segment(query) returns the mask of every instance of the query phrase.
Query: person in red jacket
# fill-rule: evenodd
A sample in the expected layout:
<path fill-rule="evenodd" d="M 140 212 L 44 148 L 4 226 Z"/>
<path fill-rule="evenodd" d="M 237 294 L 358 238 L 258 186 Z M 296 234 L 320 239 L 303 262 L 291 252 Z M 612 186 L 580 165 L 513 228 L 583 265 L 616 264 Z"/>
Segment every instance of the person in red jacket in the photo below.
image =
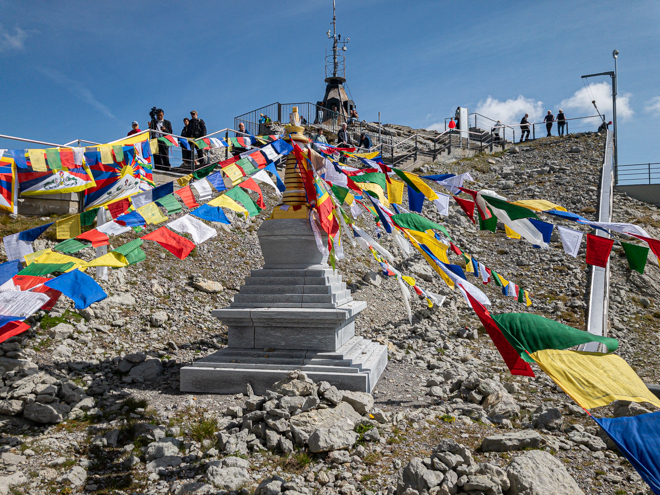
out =
<path fill-rule="evenodd" d="M 453 117 L 452 117 L 449 122 L 448 126 L 450 130 L 450 131 L 455 129 L 456 128 L 456 124 Z"/>
<path fill-rule="evenodd" d="M 128 132 L 127 136 L 130 136 L 138 133 L 142 131 L 139 129 L 139 125 L 137 121 L 133 121 L 132 124 L 132 130 Z"/>

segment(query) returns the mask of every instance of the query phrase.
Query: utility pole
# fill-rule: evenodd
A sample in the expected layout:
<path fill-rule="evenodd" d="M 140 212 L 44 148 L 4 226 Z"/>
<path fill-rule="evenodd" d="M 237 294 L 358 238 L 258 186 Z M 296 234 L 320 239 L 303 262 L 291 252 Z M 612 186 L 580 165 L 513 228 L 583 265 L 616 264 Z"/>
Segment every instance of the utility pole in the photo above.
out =
<path fill-rule="evenodd" d="M 610 71 L 599 73 L 580 76 L 584 79 L 599 76 L 610 76 L 612 81 L 612 87 L 613 121 L 614 149 L 614 154 L 613 158 L 614 164 L 614 169 L 615 183 L 618 183 L 618 130 L 616 108 L 616 99 L 618 91 L 617 74 L 617 62 L 619 51 L 615 49 L 612 53 L 614 60 L 614 71 Z"/>

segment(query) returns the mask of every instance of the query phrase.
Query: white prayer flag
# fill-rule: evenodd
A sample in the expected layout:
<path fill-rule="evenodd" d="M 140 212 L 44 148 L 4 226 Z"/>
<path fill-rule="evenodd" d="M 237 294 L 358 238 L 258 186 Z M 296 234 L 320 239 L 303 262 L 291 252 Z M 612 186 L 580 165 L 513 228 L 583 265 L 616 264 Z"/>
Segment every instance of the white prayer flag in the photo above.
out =
<path fill-rule="evenodd" d="M 565 252 L 573 257 L 577 257 L 581 243 L 583 235 L 583 233 L 579 231 L 561 226 L 557 226 L 559 233 Z"/>
<path fill-rule="evenodd" d="M 113 221 L 109 221 L 102 225 L 97 227 L 96 230 L 105 234 L 109 236 L 119 235 L 128 232 L 132 231 L 131 227 L 127 226 L 123 226 Z"/>
<path fill-rule="evenodd" d="M 152 202 L 153 202 L 152 195 L 152 189 L 145 192 L 131 196 L 131 200 L 133 205 L 136 210 Z"/>
<path fill-rule="evenodd" d="M 438 199 L 432 200 L 439 214 L 445 216 L 449 216 L 449 204 L 450 196 L 441 193 L 437 193 Z"/>
<path fill-rule="evenodd" d="M 16 292 L 12 291 L 0 292 L 0 315 L 11 316 L 28 317 L 40 309 L 50 298 L 47 294 L 27 291 Z"/>
<path fill-rule="evenodd" d="M 24 256 L 34 252 L 33 247 L 31 242 L 22 240 L 19 239 L 20 232 L 15 234 L 9 235 L 3 238 L 3 241 L 8 261 L 19 259 L 20 261 L 24 261 Z"/>
<path fill-rule="evenodd" d="M 217 235 L 217 231 L 196 218 L 188 214 L 170 223 L 166 224 L 168 227 L 180 233 L 189 233 L 193 239 L 193 242 L 198 245 Z"/>
<path fill-rule="evenodd" d="M 637 225 L 626 223 L 595 222 L 588 222 L 580 221 L 579 223 L 587 224 L 593 227 L 598 227 L 614 231 L 625 234 L 633 234 L 640 235 L 646 237 L 651 237 L 643 228 Z"/>
<path fill-rule="evenodd" d="M 279 158 L 280 156 L 275 150 L 271 144 L 270 144 L 260 149 L 264 154 L 268 160 L 269 162 L 273 162 Z"/>
<path fill-rule="evenodd" d="M 261 171 L 251 177 L 255 180 L 266 183 L 273 187 L 277 195 L 279 196 L 283 195 L 281 193 L 268 174 L 266 170 L 261 170 Z"/>
<path fill-rule="evenodd" d="M 199 200 L 205 201 L 211 198 L 213 193 L 213 189 L 206 178 L 196 181 L 191 184 L 197 191 L 199 196 Z"/>

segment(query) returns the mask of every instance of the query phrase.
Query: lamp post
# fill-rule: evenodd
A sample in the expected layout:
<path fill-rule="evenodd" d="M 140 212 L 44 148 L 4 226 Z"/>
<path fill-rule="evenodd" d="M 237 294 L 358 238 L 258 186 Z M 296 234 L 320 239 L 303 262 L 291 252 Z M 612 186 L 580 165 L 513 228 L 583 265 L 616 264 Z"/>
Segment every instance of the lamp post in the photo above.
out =
<path fill-rule="evenodd" d="M 619 51 L 615 49 L 612 53 L 614 60 L 614 71 L 610 71 L 599 73 L 580 76 L 584 79 L 598 76 L 610 76 L 612 80 L 612 92 L 613 114 L 613 119 L 614 151 L 613 162 L 614 160 L 614 169 L 615 183 L 618 182 L 618 130 L 616 110 L 616 99 L 618 90 L 617 81 L 617 62 Z"/>

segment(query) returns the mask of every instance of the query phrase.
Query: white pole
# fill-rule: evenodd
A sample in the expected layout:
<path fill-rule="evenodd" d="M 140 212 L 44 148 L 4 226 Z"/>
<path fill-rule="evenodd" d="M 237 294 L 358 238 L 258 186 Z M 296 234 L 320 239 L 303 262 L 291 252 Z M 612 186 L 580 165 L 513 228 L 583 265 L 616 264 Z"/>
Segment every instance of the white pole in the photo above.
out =
<path fill-rule="evenodd" d="M 102 225 L 106 223 L 106 214 L 105 216 L 106 209 L 103 206 L 99 208 L 97 215 L 97 227 Z M 96 267 L 96 275 L 97 279 L 104 280 L 108 280 L 108 267 Z M 107 254 L 107 246 L 108 245 L 96 248 L 96 256 L 97 258 L 103 255 Z"/>

